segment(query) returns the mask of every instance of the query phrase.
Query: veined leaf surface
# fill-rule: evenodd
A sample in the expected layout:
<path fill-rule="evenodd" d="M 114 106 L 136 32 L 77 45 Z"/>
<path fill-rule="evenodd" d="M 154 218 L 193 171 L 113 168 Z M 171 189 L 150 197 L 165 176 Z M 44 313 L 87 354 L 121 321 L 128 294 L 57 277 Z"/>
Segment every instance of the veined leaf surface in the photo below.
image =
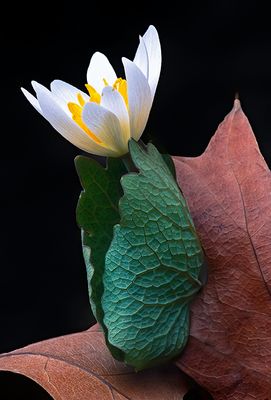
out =
<path fill-rule="evenodd" d="M 139 172 L 126 174 L 121 180 L 124 194 L 119 203 L 121 222 L 115 226 L 113 240 L 106 255 L 104 277 L 103 276 L 104 289 L 102 304 L 105 325 L 108 333 L 107 341 L 122 352 L 122 356 L 113 354 L 139 370 L 154 365 L 164 362 L 179 354 L 186 344 L 189 332 L 189 304 L 202 285 L 198 279 L 203 259 L 203 253 L 185 201 L 171 173 L 162 157 L 153 145 L 149 144 L 146 151 L 134 141 L 130 141 L 131 157 Z"/>

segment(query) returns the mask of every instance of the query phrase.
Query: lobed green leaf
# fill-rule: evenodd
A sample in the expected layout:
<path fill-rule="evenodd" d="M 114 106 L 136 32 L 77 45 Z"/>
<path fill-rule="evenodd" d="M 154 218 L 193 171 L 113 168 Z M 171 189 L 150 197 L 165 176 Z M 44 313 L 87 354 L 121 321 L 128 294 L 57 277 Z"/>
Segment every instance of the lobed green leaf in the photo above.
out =
<path fill-rule="evenodd" d="M 87 271 L 89 296 L 92 310 L 97 320 L 105 330 L 103 322 L 103 310 L 101 306 L 101 299 L 103 292 L 103 278 L 105 262 L 105 256 L 113 237 L 113 226 L 118 223 L 120 219 L 118 207 L 119 200 L 123 193 L 120 183 L 120 178 L 126 171 L 125 167 L 120 159 L 108 159 L 107 168 L 103 168 L 98 162 L 90 158 L 82 156 L 78 156 L 75 160 L 75 165 L 83 190 L 81 193 L 76 210 L 77 222 L 82 231 L 82 236 L 83 252 Z"/>
<path fill-rule="evenodd" d="M 108 333 L 107 341 L 114 349 L 119 349 L 117 356 L 138 370 L 167 361 L 179 354 L 186 344 L 189 333 L 189 304 L 202 285 L 198 279 L 203 259 L 203 253 L 186 203 L 171 172 L 162 157 L 153 145 L 149 144 L 146 151 L 132 140 L 129 146 L 132 160 L 140 173 L 129 173 L 121 178 L 124 195 L 121 199 L 119 205 L 121 220 L 114 228 L 114 237 L 106 255 L 103 281 L 104 287 L 102 302 L 104 317 L 103 321 Z"/>

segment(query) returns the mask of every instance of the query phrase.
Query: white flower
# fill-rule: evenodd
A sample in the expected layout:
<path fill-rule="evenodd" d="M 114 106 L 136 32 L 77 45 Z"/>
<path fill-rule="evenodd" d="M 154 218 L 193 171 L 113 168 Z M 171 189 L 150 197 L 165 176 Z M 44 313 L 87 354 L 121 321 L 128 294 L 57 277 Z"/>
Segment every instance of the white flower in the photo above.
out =
<path fill-rule="evenodd" d="M 58 132 L 77 147 L 92 154 L 115 157 L 125 154 L 128 150 L 128 141 L 131 137 L 138 141 L 146 125 L 159 78 L 161 66 L 161 49 L 158 34 L 154 26 L 150 26 L 140 41 L 134 60 L 122 59 L 125 72 L 126 80 L 117 77 L 113 68 L 104 54 L 97 52 L 92 56 L 87 73 L 87 86 L 88 94 L 60 80 L 56 80 L 52 82 L 49 90 L 37 82 L 32 82 L 37 98 L 22 88 L 23 93 L 39 113 L 45 117 Z"/>

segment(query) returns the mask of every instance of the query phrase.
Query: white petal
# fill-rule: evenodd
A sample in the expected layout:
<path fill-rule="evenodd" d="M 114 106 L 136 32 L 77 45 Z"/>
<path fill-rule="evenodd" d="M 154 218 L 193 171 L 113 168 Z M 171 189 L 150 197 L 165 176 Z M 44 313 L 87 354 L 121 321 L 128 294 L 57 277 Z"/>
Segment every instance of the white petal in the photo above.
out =
<path fill-rule="evenodd" d="M 32 86 L 36 93 L 36 94 L 39 101 L 38 94 L 40 92 L 42 92 L 51 94 L 54 99 L 54 100 L 63 110 L 67 115 L 69 118 L 71 114 L 67 106 L 67 104 L 62 98 L 55 95 L 49 90 L 46 87 L 35 81 L 31 81 Z"/>
<path fill-rule="evenodd" d="M 125 58 L 122 59 L 123 63 L 128 87 L 128 96 L 129 110 L 130 124 L 131 136 L 136 140 L 138 140 L 142 134 L 145 128 L 148 118 L 152 103 L 152 98 L 150 89 L 149 85 L 145 76 L 139 68 L 131 61 Z"/>
<path fill-rule="evenodd" d="M 21 89 L 23 93 L 27 99 L 38 112 L 42 115 L 42 113 L 38 100 L 30 93 L 26 90 L 26 89 L 22 88 Z"/>
<path fill-rule="evenodd" d="M 59 98 L 52 93 L 46 88 L 36 82 L 33 82 L 33 86 L 37 94 L 37 96 L 43 115 L 58 132 L 69 141 L 76 146 L 83 150 L 93 154 L 102 155 L 110 155 L 115 156 L 115 152 L 107 150 L 102 146 L 95 142 L 72 120 L 71 116 L 68 116 L 62 107 L 59 101 Z"/>
<path fill-rule="evenodd" d="M 122 95 L 115 89 L 110 86 L 108 86 L 103 89 L 101 101 L 101 105 L 110 111 L 115 114 L 119 121 L 122 133 L 121 137 L 124 147 L 130 138 L 130 127 L 128 110 Z"/>
<path fill-rule="evenodd" d="M 141 36 L 140 37 L 140 42 L 135 55 L 134 62 L 139 68 L 143 73 L 148 80 L 149 72 L 149 66 L 148 55 L 144 40 L 143 40 Z"/>
<path fill-rule="evenodd" d="M 99 52 L 93 54 L 90 62 L 87 73 L 87 82 L 92 86 L 100 93 L 101 93 L 105 85 L 103 79 L 107 79 L 106 80 L 111 87 L 117 78 L 117 77 L 113 68 L 106 56 Z"/>
<path fill-rule="evenodd" d="M 73 102 L 78 103 L 78 94 L 80 93 L 85 101 L 89 101 L 89 97 L 87 94 L 73 86 L 63 81 L 59 80 L 55 80 L 51 83 L 50 87 L 52 92 L 53 93 L 60 98 L 66 103 Z"/>
<path fill-rule="evenodd" d="M 128 151 L 127 142 L 125 146 L 127 147 L 123 146 L 122 135 L 120 124 L 118 119 L 115 114 L 98 104 L 93 102 L 85 104 L 83 111 L 83 121 L 88 127 L 103 143 L 119 153 L 119 155 L 124 154 Z"/>
<path fill-rule="evenodd" d="M 159 78 L 161 69 L 161 47 L 159 38 L 158 33 L 155 27 L 151 25 L 146 32 L 143 37 L 144 42 L 147 50 L 149 63 L 149 72 L 148 81 L 151 89 L 152 97 L 154 97 Z"/>

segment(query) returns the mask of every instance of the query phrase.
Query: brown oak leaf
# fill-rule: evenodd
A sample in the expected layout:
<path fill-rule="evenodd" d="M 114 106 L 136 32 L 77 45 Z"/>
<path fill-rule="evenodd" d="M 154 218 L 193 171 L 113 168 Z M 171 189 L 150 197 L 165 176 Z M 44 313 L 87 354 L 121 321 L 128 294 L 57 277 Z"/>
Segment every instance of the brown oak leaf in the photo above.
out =
<path fill-rule="evenodd" d="M 271 400 L 271 231 L 271 174 L 260 152 L 249 122 L 242 110 L 237 99 L 233 109 L 219 127 L 206 150 L 201 156 L 194 158 L 174 157 L 178 181 L 188 203 L 207 258 L 209 269 L 208 282 L 192 306 L 191 329 L 189 343 L 176 365 L 208 390 L 216 400 L 246 400 L 250 399 Z"/>
<path fill-rule="evenodd" d="M 86 331 L 40 342 L 0 356 L 0 370 L 13 372 L 25 375 L 38 383 L 56 400 L 181 400 L 188 389 L 188 384 L 183 374 L 174 365 L 163 368 L 158 368 L 136 373 L 124 364 L 114 360 L 105 346 L 103 333 L 99 331 L 99 327 L 95 326 Z"/>

